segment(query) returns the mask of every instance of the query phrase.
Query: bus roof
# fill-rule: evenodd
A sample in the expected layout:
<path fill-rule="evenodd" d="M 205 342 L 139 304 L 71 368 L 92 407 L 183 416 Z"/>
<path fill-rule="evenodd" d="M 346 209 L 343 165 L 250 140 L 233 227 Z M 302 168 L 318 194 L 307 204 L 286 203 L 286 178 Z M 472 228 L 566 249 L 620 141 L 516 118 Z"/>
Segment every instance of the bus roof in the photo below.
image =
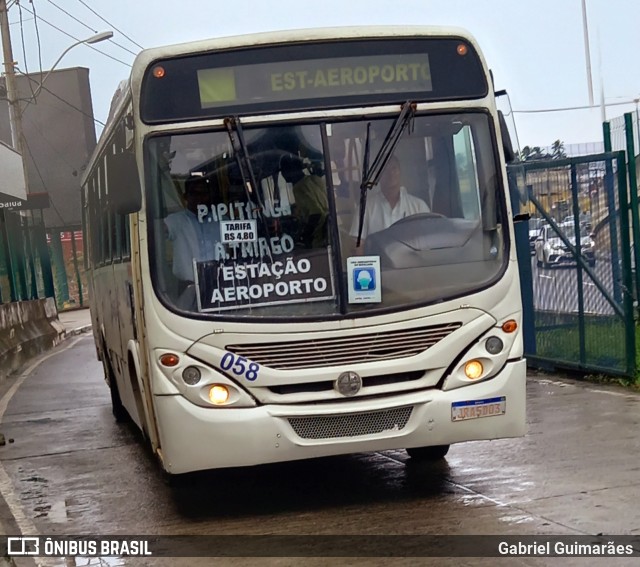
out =
<path fill-rule="evenodd" d="M 127 94 L 139 95 L 144 72 L 148 66 L 159 59 L 186 56 L 201 53 L 260 46 L 266 46 L 290 43 L 304 43 L 318 41 L 372 39 L 395 39 L 442 37 L 448 38 L 457 37 L 465 40 L 475 48 L 482 63 L 486 67 L 484 59 L 476 41 L 472 34 L 464 28 L 451 26 L 396 26 L 379 25 L 375 26 L 351 26 L 310 28 L 273 31 L 205 39 L 191 42 L 161 46 L 142 50 L 135 58 L 129 78 L 121 81 L 111 103 L 109 118 L 97 143 L 100 147 L 112 129 L 114 120 L 127 103 Z"/>
<path fill-rule="evenodd" d="M 285 43 L 348 39 L 430 37 L 460 37 L 465 39 L 477 49 L 477 43 L 469 31 L 460 27 L 432 26 L 345 26 L 274 31 L 214 38 L 147 49 L 140 52 L 134 61 L 132 75 L 136 83 L 135 75 L 141 75 L 143 69 L 157 59 L 210 51 L 278 44 Z"/>

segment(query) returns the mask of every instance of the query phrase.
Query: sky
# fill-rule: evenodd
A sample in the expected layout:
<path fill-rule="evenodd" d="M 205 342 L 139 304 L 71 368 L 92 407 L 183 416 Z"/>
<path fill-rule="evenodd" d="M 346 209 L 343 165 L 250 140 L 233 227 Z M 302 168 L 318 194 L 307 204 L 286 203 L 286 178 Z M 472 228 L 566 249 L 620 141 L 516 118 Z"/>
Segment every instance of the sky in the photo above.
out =
<path fill-rule="evenodd" d="M 586 6 L 590 61 L 587 66 L 581 0 L 327 0 L 311 2 L 303 0 L 172 0 L 9 0 L 9 17 L 14 59 L 22 72 L 47 71 L 69 46 L 98 32 L 112 30 L 113 39 L 92 46 L 78 45 L 67 52 L 56 68 L 89 67 L 97 134 L 106 120 L 111 98 L 119 82 L 128 76 L 134 57 L 141 49 L 202 39 L 282 29 L 366 25 L 448 25 L 466 28 L 475 36 L 494 75 L 496 89 L 506 89 L 509 95 L 520 148 L 528 146 L 549 147 L 557 139 L 568 145 L 602 142 L 602 116 L 609 120 L 629 112 L 637 113 L 640 96 L 640 75 L 638 62 L 640 51 L 640 0 L 584 0 Z M 594 108 L 585 108 L 590 104 L 588 70 L 590 69 Z"/>

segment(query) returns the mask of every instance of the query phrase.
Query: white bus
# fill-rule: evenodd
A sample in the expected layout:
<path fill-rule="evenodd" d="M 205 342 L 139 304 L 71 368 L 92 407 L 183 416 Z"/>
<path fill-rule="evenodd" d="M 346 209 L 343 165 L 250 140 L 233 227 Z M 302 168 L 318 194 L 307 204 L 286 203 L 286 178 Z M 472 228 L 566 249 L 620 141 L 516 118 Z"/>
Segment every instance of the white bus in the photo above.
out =
<path fill-rule="evenodd" d="M 496 106 L 492 78 L 474 39 L 465 30 L 427 27 L 353 27 L 291 31 L 223 38 L 141 51 L 112 105 L 110 116 L 82 183 L 94 336 L 117 418 L 132 418 L 169 474 L 352 453 L 403 448 L 415 459 L 442 459 L 452 443 L 520 436 L 525 432 L 525 367 L 521 329 L 521 305 L 513 226 L 505 170 L 506 140 Z"/>

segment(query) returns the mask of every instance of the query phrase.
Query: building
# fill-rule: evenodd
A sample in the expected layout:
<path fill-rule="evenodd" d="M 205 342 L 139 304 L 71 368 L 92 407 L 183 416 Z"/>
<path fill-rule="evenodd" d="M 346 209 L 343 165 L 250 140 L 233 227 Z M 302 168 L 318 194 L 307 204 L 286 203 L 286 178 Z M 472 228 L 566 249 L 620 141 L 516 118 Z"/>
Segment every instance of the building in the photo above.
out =
<path fill-rule="evenodd" d="M 43 211 L 46 227 L 80 227 L 81 221 L 80 182 L 82 172 L 96 144 L 96 136 L 89 80 L 89 69 L 78 67 L 51 71 L 36 99 L 32 101 L 32 96 L 44 74 L 36 73 L 16 76 L 18 94 L 23 102 L 22 122 L 25 144 L 25 156 L 28 180 L 27 193 L 49 193 L 50 207 Z M 12 144 L 8 103 L 0 104 L 0 141 Z M 0 87 L 5 87 L 3 78 Z"/>
<path fill-rule="evenodd" d="M 86 287 L 82 282 L 82 220 L 80 184 L 82 173 L 96 145 L 96 136 L 89 80 L 89 69 L 80 67 L 53 71 L 49 74 L 34 73 L 16 76 L 18 95 L 21 101 L 24 154 L 27 172 L 26 195 L 37 207 L 22 207 L 23 213 L 3 209 L 0 226 L 0 301 L 32 299 L 52 295 L 54 286 L 58 307 L 81 304 L 86 300 Z M 0 114 L 0 142 L 11 146 L 12 141 L 9 112 L 3 78 L 0 82 Z M 0 165 L 4 172 L 15 156 L 8 151 L 0 152 Z M 39 210 L 42 196 L 48 196 L 48 207 Z M 53 283 L 48 285 L 46 273 L 53 274 Z M 16 195 L 21 191 L 17 189 L 0 192 Z M 46 77 L 45 81 L 40 88 L 40 81 Z"/>

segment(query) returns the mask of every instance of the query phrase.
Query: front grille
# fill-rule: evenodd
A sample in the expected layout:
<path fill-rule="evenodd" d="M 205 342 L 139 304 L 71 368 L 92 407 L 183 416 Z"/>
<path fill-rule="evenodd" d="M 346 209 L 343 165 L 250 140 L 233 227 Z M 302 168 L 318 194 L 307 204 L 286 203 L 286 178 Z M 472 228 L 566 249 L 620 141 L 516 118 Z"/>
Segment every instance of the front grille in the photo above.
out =
<path fill-rule="evenodd" d="M 400 431 L 405 427 L 411 415 L 413 406 L 403 407 L 380 411 L 311 417 L 302 417 L 288 418 L 289 423 L 297 435 L 304 439 L 324 439 L 354 437 L 377 434 L 387 431 Z"/>
<path fill-rule="evenodd" d="M 414 356 L 431 347 L 460 327 L 462 323 L 457 322 L 447 324 L 350 336 L 271 343 L 238 344 L 226 345 L 226 350 L 267 367 L 282 370 L 287 370 L 381 361 Z"/>
<path fill-rule="evenodd" d="M 408 372 L 362 377 L 363 388 L 393 384 L 396 385 L 419 380 L 425 376 L 425 370 Z M 275 385 L 267 387 L 270 391 L 276 394 L 283 395 L 313 392 L 324 392 L 333 390 L 334 386 L 334 381 L 329 381 L 326 380 L 318 382 Z"/>

